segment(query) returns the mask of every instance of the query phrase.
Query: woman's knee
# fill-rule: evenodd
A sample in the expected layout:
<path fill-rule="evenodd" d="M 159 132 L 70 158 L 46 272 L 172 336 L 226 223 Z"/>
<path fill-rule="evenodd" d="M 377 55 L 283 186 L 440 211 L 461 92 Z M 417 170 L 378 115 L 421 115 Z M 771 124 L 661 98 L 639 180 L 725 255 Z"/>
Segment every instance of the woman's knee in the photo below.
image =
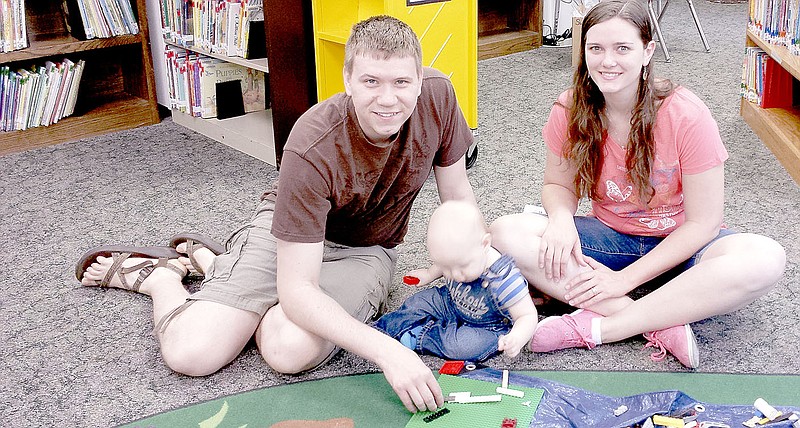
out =
<path fill-rule="evenodd" d="M 753 248 L 753 252 L 757 254 L 756 257 L 760 260 L 759 265 L 760 274 L 764 277 L 767 287 L 770 288 L 776 284 L 784 274 L 786 262 L 786 255 L 784 247 L 775 240 L 759 235 L 754 235 L 757 245 Z"/>
<path fill-rule="evenodd" d="M 283 374 L 297 374 L 312 369 L 322 363 L 335 349 L 332 344 L 324 349 L 310 342 L 302 343 L 295 341 L 290 342 L 277 340 L 269 340 L 260 348 L 260 352 L 265 362 L 274 370 Z"/>
<path fill-rule="evenodd" d="M 711 255 L 710 259 L 721 256 L 731 256 L 729 267 L 740 273 L 739 277 L 742 285 L 751 293 L 763 294 L 773 288 L 783 275 L 786 262 L 786 255 L 784 247 L 773 239 L 757 234 L 742 233 L 723 238 L 708 250 L 706 255 Z"/>
<path fill-rule="evenodd" d="M 490 227 L 490 231 L 492 238 L 492 244 L 502 252 L 513 252 L 530 243 L 532 239 L 541 235 L 546 227 L 547 221 L 545 217 L 533 214 L 512 214 L 500 217 L 491 223 Z"/>

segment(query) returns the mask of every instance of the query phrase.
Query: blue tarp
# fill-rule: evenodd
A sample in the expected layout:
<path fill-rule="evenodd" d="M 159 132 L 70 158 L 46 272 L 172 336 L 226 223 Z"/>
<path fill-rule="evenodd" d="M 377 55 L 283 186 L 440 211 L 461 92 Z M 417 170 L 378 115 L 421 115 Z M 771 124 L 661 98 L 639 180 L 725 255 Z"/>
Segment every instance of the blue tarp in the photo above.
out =
<path fill-rule="evenodd" d="M 673 415 L 692 411 L 698 403 L 706 409 L 701 413 L 697 413 L 697 422 L 711 421 L 722 422 L 732 427 L 743 427 L 742 423 L 759 414 L 752 405 L 720 405 L 700 402 L 679 391 L 659 391 L 624 397 L 611 397 L 560 383 L 531 376 L 512 373 L 510 377 L 510 383 L 533 388 L 540 388 L 545 391 L 530 427 L 543 428 L 590 427 L 640 427 L 648 417 L 656 414 Z M 500 370 L 485 368 L 463 374 L 464 377 L 496 383 L 500 383 L 503 374 Z M 764 425 L 765 428 L 787 428 L 792 426 L 792 421 L 782 421 Z M 785 413 L 794 412 L 800 414 L 800 408 L 776 406 L 777 409 Z M 627 406 L 628 410 L 619 416 L 615 416 L 613 412 L 622 405 Z"/>

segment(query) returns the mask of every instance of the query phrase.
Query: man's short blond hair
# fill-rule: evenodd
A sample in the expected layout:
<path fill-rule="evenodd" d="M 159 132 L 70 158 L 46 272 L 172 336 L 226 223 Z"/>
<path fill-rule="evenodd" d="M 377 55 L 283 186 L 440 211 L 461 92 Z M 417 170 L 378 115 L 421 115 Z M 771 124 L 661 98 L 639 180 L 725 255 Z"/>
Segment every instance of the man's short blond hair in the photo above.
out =
<path fill-rule="evenodd" d="M 345 46 L 345 57 L 344 68 L 345 74 L 349 76 L 352 72 L 354 57 L 359 56 L 365 56 L 384 60 L 395 57 L 414 57 L 419 74 L 422 70 L 422 53 L 419 41 L 413 30 L 405 23 L 396 18 L 385 15 L 371 17 L 355 24 Z"/>

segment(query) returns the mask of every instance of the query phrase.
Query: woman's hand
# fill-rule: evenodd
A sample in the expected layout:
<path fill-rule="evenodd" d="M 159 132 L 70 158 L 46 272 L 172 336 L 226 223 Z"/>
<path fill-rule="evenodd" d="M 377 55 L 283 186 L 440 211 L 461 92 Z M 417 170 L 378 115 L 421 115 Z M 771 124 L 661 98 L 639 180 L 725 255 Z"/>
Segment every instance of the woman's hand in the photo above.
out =
<path fill-rule="evenodd" d="M 632 289 L 627 282 L 625 275 L 619 271 L 614 271 L 588 256 L 583 258 L 591 269 L 574 276 L 565 286 L 566 290 L 565 299 L 569 305 L 580 308 L 588 308 L 607 298 L 623 296 Z"/>
<path fill-rule="evenodd" d="M 570 258 L 574 256 L 579 265 L 585 266 L 584 258 L 582 254 L 579 237 L 571 216 L 568 221 L 562 224 L 558 224 L 551 219 L 546 228 L 542 236 L 539 251 L 539 268 L 544 270 L 547 279 L 551 279 L 557 282 L 561 280 L 566 274 L 567 264 Z"/>

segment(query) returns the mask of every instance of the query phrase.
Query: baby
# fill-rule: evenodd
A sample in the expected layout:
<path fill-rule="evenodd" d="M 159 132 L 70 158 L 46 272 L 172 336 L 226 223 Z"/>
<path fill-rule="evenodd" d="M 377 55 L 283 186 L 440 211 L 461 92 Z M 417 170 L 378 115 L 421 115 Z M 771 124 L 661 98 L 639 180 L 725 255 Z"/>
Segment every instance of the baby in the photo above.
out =
<path fill-rule="evenodd" d="M 432 264 L 429 268 L 413 270 L 403 279 L 406 284 L 420 286 L 427 284 L 443 276 L 445 280 L 444 284 L 420 291 L 408 298 L 398 310 L 383 315 L 373 326 L 398 340 L 407 347 L 421 354 L 430 354 L 453 360 L 482 361 L 500 352 L 509 357 L 516 357 L 522 348 L 530 342 L 538 320 L 537 311 L 529 294 L 527 282 L 509 256 L 501 254 L 491 246 L 491 238 L 482 215 L 475 205 L 463 202 L 452 201 L 443 203 L 433 214 L 428 225 L 427 245 Z"/>

